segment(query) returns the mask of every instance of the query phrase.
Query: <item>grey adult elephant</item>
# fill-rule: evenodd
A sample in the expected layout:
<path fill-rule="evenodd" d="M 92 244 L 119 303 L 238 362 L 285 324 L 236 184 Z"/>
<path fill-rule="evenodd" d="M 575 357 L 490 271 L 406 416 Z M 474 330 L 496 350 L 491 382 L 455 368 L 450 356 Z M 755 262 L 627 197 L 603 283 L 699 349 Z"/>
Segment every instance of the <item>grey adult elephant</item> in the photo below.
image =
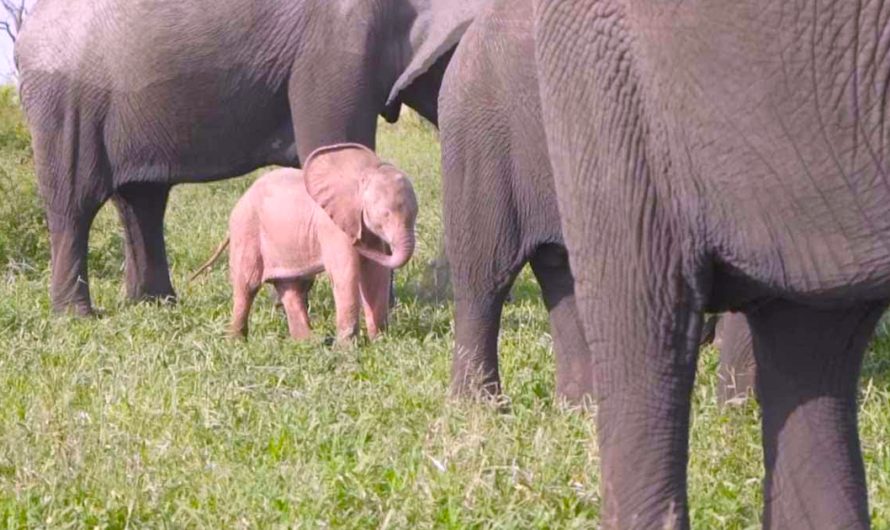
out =
<path fill-rule="evenodd" d="M 857 383 L 864 350 L 890 297 L 890 196 L 888 114 L 890 13 L 884 3 L 837 1 L 795 3 L 780 0 L 652 2 L 632 0 L 535 0 L 536 47 L 543 114 L 565 240 L 569 251 L 580 318 L 594 359 L 602 492 L 602 523 L 605 528 L 688 528 L 686 481 L 690 404 L 703 311 L 740 310 L 751 325 L 766 466 L 763 524 L 766 528 L 868 528 L 869 515 L 856 412 Z"/>
<path fill-rule="evenodd" d="M 171 185 L 186 182 L 203 182 L 237 176 L 268 164 L 295 166 L 318 146 L 352 141 L 374 148 L 377 114 L 394 121 L 403 102 L 436 123 L 438 89 L 450 52 L 484 0 L 232 0 L 183 2 L 176 0 L 41 0 L 28 19 L 16 45 L 21 97 L 33 138 L 36 171 L 46 207 L 52 250 L 52 297 L 54 309 L 91 313 L 87 271 L 88 230 L 95 215 L 105 201 L 112 198 L 119 211 L 126 233 L 126 284 L 130 299 L 173 297 L 163 236 L 163 217 Z"/>
<path fill-rule="evenodd" d="M 494 0 L 476 16 L 453 54 L 440 88 L 439 107 L 446 240 L 455 300 L 455 341 L 451 391 L 457 395 L 494 394 L 501 392 L 497 343 L 504 300 L 518 274 L 527 263 L 531 265 L 549 312 L 556 361 L 557 394 L 576 404 L 592 394 L 592 364 L 577 315 L 572 277 L 563 240 L 539 100 L 531 0 Z M 744 345 L 746 326 L 728 315 L 719 319 L 716 343 L 721 349 L 719 394 L 724 401 L 746 392 L 750 385 L 747 368 L 749 348 Z"/>
<path fill-rule="evenodd" d="M 530 0 L 496 0 L 479 14 L 456 48 L 443 80 L 439 100 L 444 202 L 445 246 L 451 270 L 455 307 L 455 344 L 452 374 L 452 392 L 459 395 L 497 394 L 501 391 L 497 343 L 503 305 L 516 276 L 530 262 L 549 312 L 556 362 L 557 393 L 575 404 L 590 395 L 592 380 L 591 362 L 575 307 L 573 281 L 561 232 L 539 101 Z"/>

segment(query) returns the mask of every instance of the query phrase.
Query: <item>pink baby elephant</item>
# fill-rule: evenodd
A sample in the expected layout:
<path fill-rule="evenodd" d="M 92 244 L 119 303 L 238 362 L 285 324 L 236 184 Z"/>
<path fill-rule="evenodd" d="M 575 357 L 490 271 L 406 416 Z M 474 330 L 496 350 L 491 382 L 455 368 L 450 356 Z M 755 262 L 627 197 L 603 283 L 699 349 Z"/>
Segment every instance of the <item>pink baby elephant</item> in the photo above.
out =
<path fill-rule="evenodd" d="M 306 301 L 314 276 L 326 270 L 333 285 L 337 324 L 337 341 L 351 340 L 358 332 L 359 300 L 364 310 L 368 335 L 373 339 L 385 328 L 389 310 L 391 269 L 403 266 L 414 252 L 417 202 L 410 180 L 394 166 L 383 162 L 370 150 L 358 144 L 339 144 L 314 150 L 304 165 L 304 170 L 280 169 L 269 172 L 257 180 L 237 203 L 230 217 L 230 277 L 234 293 L 234 305 L 230 333 L 236 336 L 247 336 L 250 307 L 263 281 L 275 285 L 286 312 L 290 335 L 296 339 L 305 339 L 311 335 Z"/>

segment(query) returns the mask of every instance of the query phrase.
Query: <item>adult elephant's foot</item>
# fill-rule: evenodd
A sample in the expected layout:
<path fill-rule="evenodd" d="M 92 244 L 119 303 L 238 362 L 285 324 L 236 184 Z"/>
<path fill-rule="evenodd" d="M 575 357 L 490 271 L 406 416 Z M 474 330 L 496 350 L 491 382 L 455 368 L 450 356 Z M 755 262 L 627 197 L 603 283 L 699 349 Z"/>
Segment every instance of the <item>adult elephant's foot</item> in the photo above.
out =
<path fill-rule="evenodd" d="M 135 282 L 127 281 L 127 298 L 133 302 L 139 302 L 152 303 L 161 305 L 174 304 L 178 301 L 177 294 L 170 284 L 169 277 L 166 281 L 160 282 Z"/>
<path fill-rule="evenodd" d="M 95 314 L 92 306 L 88 281 L 87 260 L 88 239 L 89 227 L 98 205 L 72 217 L 55 215 L 52 208 L 47 210 L 47 217 L 50 234 L 51 256 L 51 284 L 50 291 L 53 313 L 64 314 L 79 316 L 91 316 Z"/>
<path fill-rule="evenodd" d="M 89 301 L 80 301 L 78 302 L 53 302 L 53 312 L 58 315 L 62 315 L 80 317 L 95 317 L 100 315 L 92 306 Z"/>
<path fill-rule="evenodd" d="M 135 303 L 152 303 L 162 305 L 173 304 L 177 303 L 177 294 L 173 288 L 166 268 L 162 269 L 146 270 L 135 265 L 133 260 L 128 260 L 125 266 L 127 271 L 125 281 L 128 300 Z"/>
<path fill-rule="evenodd" d="M 480 356 L 478 351 L 473 351 L 459 347 L 455 347 L 453 360 L 450 393 L 453 398 L 467 400 L 490 401 L 497 401 L 501 399 L 501 387 L 497 368 L 492 369 L 484 367 L 489 363 L 484 359 L 484 355 Z"/>
<path fill-rule="evenodd" d="M 53 312 L 58 315 L 64 315 L 86 317 L 94 316 L 95 312 L 92 306 L 89 288 L 86 278 L 86 270 L 85 265 L 80 274 L 76 274 L 60 263 L 53 263 L 51 286 L 51 296 Z"/>
<path fill-rule="evenodd" d="M 158 304 L 175 304 L 178 296 L 172 286 L 166 266 L 162 269 L 147 270 L 131 264 L 135 262 L 131 260 L 127 262 L 126 268 L 127 272 L 125 280 L 126 284 L 127 298 L 133 302 L 142 302 Z"/>
<path fill-rule="evenodd" d="M 452 362 L 451 393 L 453 397 L 464 399 L 498 400 L 501 393 L 498 362 L 497 344 L 503 300 L 503 295 L 493 296 L 486 295 L 481 297 L 459 298 L 455 300 L 455 342 Z M 456 293 L 464 290 L 456 286 Z"/>

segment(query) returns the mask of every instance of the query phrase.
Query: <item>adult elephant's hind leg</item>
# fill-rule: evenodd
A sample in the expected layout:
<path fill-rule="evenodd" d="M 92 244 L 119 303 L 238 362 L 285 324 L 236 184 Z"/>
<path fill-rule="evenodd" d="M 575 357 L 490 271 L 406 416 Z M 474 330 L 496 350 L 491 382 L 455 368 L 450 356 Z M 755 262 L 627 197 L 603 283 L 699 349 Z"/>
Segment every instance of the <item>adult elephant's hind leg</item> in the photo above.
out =
<path fill-rule="evenodd" d="M 175 294 L 170 279 L 164 237 L 163 221 L 170 189 L 169 185 L 146 183 L 129 183 L 119 188 L 113 200 L 118 210 L 124 228 L 126 243 L 126 285 L 128 298 L 135 301 L 146 300 L 175 301 Z"/>
<path fill-rule="evenodd" d="M 870 524 L 864 470 L 857 428 L 856 398 L 858 378 L 864 350 L 887 303 L 877 303 L 835 310 L 819 310 L 785 301 L 774 301 L 747 314 L 752 330 L 757 369 L 756 385 L 763 412 L 763 438 L 766 473 L 764 497 L 764 529 L 805 529 L 868 528 Z"/>
<path fill-rule="evenodd" d="M 549 312 L 556 364 L 556 382 L 557 394 L 575 405 L 593 396 L 593 377 L 592 358 L 586 344 L 577 310 L 574 292 L 574 281 L 570 271 L 566 252 L 560 247 L 548 245 L 539 249 L 531 261 L 531 267 L 541 287 L 545 304 Z"/>
<path fill-rule="evenodd" d="M 102 152 L 101 141 L 88 118 L 72 112 L 66 114 L 61 122 L 41 127 L 34 123 L 32 129 L 35 165 L 41 195 L 44 202 L 50 238 L 51 256 L 51 299 L 54 312 L 70 311 L 78 315 L 84 316 L 93 314 L 89 285 L 87 265 L 89 232 L 96 214 L 110 195 L 110 179 Z"/>
<path fill-rule="evenodd" d="M 98 200 L 87 205 L 82 205 L 73 212 L 59 213 L 55 207 L 47 206 L 47 218 L 50 235 L 51 257 L 51 295 L 53 310 L 59 312 L 70 311 L 77 315 L 86 316 L 93 314 L 88 278 L 87 264 L 89 231 L 101 203 Z"/>
<path fill-rule="evenodd" d="M 716 326 L 714 345 L 719 349 L 718 385 L 717 392 L 719 403 L 724 404 L 744 399 L 754 388 L 755 372 L 756 370 L 750 329 L 744 313 L 727 313 L 720 316 Z"/>

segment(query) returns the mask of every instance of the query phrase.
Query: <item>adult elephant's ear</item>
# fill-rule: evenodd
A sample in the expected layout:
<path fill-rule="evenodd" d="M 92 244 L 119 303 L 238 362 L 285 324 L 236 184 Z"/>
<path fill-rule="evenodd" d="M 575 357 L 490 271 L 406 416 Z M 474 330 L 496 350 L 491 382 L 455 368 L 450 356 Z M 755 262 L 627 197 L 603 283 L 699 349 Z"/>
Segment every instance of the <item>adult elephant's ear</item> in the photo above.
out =
<path fill-rule="evenodd" d="M 374 152 L 359 144 L 345 143 L 318 148 L 310 154 L 304 167 L 304 178 L 307 191 L 312 199 L 319 205 L 341 230 L 356 242 L 361 238 L 362 215 L 361 188 L 363 176 L 371 169 L 379 165 L 380 161 Z"/>
<path fill-rule="evenodd" d="M 387 107 L 396 102 L 400 92 L 409 86 L 418 77 L 426 72 L 437 60 L 457 44 L 471 22 L 491 0 L 405 0 L 416 14 L 408 38 L 411 56 L 392 88 L 387 100 Z"/>

